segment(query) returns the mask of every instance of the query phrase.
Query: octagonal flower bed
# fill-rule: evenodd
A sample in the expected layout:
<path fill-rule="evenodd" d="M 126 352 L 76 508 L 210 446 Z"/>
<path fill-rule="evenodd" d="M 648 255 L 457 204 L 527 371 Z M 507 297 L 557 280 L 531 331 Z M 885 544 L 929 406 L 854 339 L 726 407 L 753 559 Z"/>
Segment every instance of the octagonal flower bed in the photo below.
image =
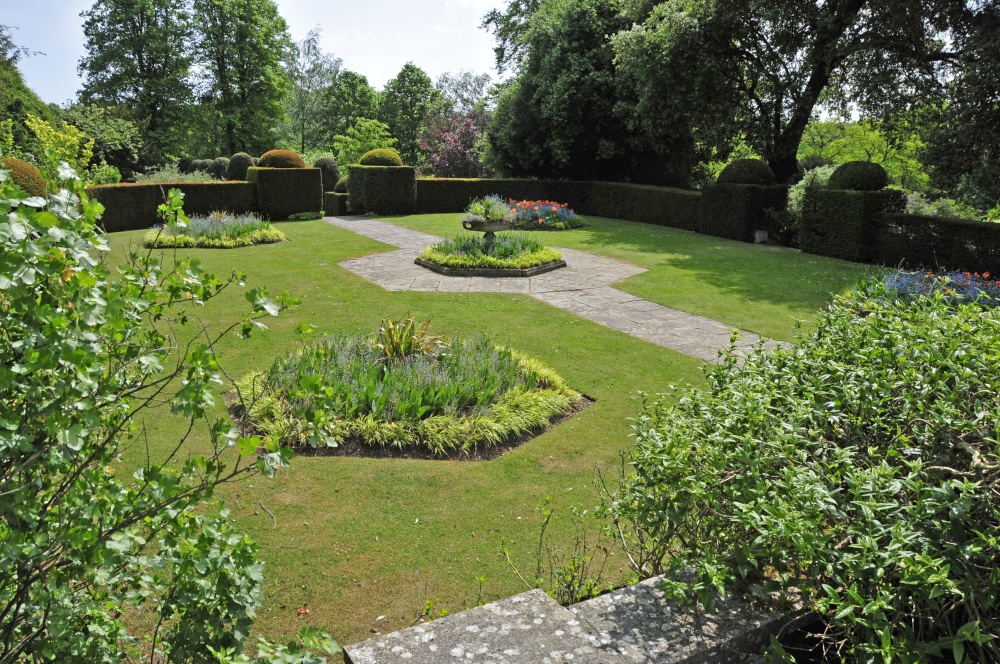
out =
<path fill-rule="evenodd" d="M 429 324 L 406 319 L 385 322 L 375 335 L 333 335 L 275 362 L 268 371 L 247 375 L 237 384 L 241 403 L 235 414 L 258 433 L 294 447 L 328 449 L 346 448 L 356 453 L 397 453 L 429 456 L 468 455 L 511 444 L 544 428 L 557 418 L 571 413 L 582 400 L 555 372 L 533 359 L 479 337 L 447 339 L 430 334 Z"/>
<path fill-rule="evenodd" d="M 417 264 L 443 274 L 459 276 L 532 276 L 565 266 L 561 253 L 524 233 L 502 232 L 495 235 L 481 236 L 465 234 L 443 240 L 424 250 L 416 260 Z"/>
<path fill-rule="evenodd" d="M 226 212 L 213 212 L 206 216 L 192 216 L 186 225 L 175 223 L 156 227 L 150 230 L 143 239 L 146 247 L 159 248 L 187 247 L 192 248 L 233 248 L 281 242 L 286 240 L 285 234 L 272 227 L 268 221 L 254 214 L 234 214 Z"/>

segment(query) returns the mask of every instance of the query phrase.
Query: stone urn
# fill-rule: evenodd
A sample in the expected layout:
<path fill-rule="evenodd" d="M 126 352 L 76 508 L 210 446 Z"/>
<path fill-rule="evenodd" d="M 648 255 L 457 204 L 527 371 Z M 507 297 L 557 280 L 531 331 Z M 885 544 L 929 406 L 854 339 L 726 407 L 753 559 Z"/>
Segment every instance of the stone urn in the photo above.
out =
<path fill-rule="evenodd" d="M 488 248 L 495 242 L 495 233 L 513 229 L 513 225 L 504 220 L 495 220 L 477 219 L 474 218 L 462 220 L 462 225 L 465 230 L 480 232 L 484 232 L 484 241 Z"/>

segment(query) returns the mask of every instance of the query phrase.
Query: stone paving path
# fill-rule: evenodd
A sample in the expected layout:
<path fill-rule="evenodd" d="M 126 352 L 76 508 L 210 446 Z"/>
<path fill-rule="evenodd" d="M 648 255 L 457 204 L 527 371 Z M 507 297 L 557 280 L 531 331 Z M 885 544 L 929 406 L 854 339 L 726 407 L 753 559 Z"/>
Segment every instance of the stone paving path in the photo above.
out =
<path fill-rule="evenodd" d="M 425 248 L 441 239 L 437 236 L 423 233 L 365 217 L 326 217 L 328 223 L 399 248 L 398 250 L 340 262 L 342 267 L 390 291 L 514 293 L 524 294 L 602 325 L 684 354 L 708 361 L 716 361 L 718 350 L 728 346 L 733 328 L 713 320 L 665 307 L 615 289 L 610 285 L 647 271 L 625 262 L 572 249 L 558 248 L 567 264 L 565 268 L 534 277 L 489 278 L 481 277 L 452 277 L 440 275 L 415 264 L 414 260 Z M 757 335 L 742 331 L 738 346 L 745 351 L 759 342 Z M 767 347 L 777 347 L 776 342 L 768 342 Z"/>

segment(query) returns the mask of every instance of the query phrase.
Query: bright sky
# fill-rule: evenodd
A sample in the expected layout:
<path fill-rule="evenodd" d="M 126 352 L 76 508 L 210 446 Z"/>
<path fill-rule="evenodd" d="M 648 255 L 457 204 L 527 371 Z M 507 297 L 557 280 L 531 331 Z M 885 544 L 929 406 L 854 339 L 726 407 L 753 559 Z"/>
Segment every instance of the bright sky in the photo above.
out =
<path fill-rule="evenodd" d="M 479 28 L 482 16 L 494 7 L 506 5 L 506 0 L 275 0 L 280 12 L 288 23 L 293 40 L 302 40 L 311 28 L 319 26 L 323 32 L 323 49 L 342 59 L 345 67 L 367 76 L 371 84 L 379 88 L 396 75 L 405 63 L 412 61 L 436 80 L 440 74 L 464 69 L 493 74 L 493 40 L 490 34 Z M 0 0 L 0 23 L 18 27 L 13 33 L 15 43 L 46 54 L 23 59 L 19 65 L 28 85 L 46 102 L 61 104 L 74 98 L 82 83 L 75 69 L 84 52 L 81 12 L 93 5 L 93 0 Z"/>

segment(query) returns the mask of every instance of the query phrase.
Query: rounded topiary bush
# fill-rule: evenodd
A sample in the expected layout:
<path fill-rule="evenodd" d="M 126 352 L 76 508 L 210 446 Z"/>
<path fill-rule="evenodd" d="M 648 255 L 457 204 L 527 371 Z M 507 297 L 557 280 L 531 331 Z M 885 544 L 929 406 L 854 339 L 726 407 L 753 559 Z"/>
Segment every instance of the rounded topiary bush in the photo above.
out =
<path fill-rule="evenodd" d="M 225 179 L 227 174 L 230 159 L 224 157 L 220 157 L 210 161 L 208 171 L 213 178 L 221 180 Z"/>
<path fill-rule="evenodd" d="M 719 184 L 740 184 L 763 185 L 774 184 L 776 180 L 775 176 L 768 164 L 759 159 L 736 159 L 726 166 L 720 174 L 717 180 Z"/>
<path fill-rule="evenodd" d="M 828 188 L 838 190 L 869 191 L 877 191 L 885 188 L 889 181 L 888 174 L 881 165 L 866 161 L 852 161 L 841 165 L 832 174 L 828 183 Z"/>
<path fill-rule="evenodd" d="M 185 157 L 179 160 L 177 167 L 179 173 L 184 174 L 190 174 L 194 172 L 193 163 L 194 159 Z"/>
<path fill-rule="evenodd" d="M 338 164 L 335 158 L 331 156 L 324 156 L 319 158 L 314 162 L 313 166 L 321 169 L 323 180 L 323 192 L 335 191 L 335 187 L 340 178 L 340 173 Z"/>
<path fill-rule="evenodd" d="M 242 181 L 246 179 L 248 168 L 253 165 L 253 158 L 247 153 L 240 152 L 234 155 L 230 158 L 226 175 L 226 179 L 232 181 Z"/>
<path fill-rule="evenodd" d="M 195 159 L 192 163 L 191 168 L 193 169 L 192 172 L 208 172 L 212 162 L 211 160 Z"/>
<path fill-rule="evenodd" d="M 263 168 L 305 168 L 306 165 L 302 157 L 295 152 L 290 150 L 272 150 L 261 156 L 257 165 Z"/>
<path fill-rule="evenodd" d="M 403 162 L 398 153 L 394 150 L 386 148 L 382 148 L 372 150 L 363 155 L 359 161 L 359 165 L 370 166 L 404 166 Z"/>
<path fill-rule="evenodd" d="M 349 178 L 348 176 L 344 176 L 337 181 L 334 187 L 333 191 L 336 193 L 348 193 L 348 186 Z"/>
<path fill-rule="evenodd" d="M 10 171 L 12 180 L 25 191 L 33 196 L 37 196 L 46 197 L 48 190 L 46 182 L 38 168 L 32 164 L 12 158 L 4 157 L 1 161 L 3 169 Z"/>

